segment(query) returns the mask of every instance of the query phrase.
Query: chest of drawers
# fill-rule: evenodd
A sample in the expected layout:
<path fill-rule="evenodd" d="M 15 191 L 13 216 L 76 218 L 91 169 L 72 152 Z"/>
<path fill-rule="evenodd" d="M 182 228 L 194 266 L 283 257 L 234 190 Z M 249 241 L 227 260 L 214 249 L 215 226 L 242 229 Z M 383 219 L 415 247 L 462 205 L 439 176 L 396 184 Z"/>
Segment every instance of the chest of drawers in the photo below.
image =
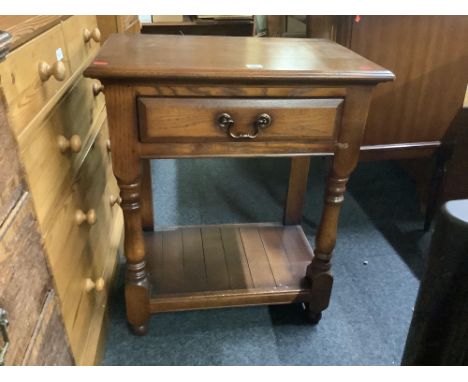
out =
<path fill-rule="evenodd" d="M 270 39 L 232 37 L 113 35 L 105 44 L 97 57 L 85 71 L 85 76 L 104 82 L 113 150 L 113 168 L 120 186 L 125 225 L 125 253 L 127 260 L 126 289 L 127 319 L 136 334 L 146 333 L 149 314 L 158 312 L 245 305 L 302 302 L 307 303 L 310 320 L 317 322 L 328 305 L 332 286 L 331 259 L 336 237 L 338 218 L 347 180 L 357 161 L 372 90 L 377 83 L 394 79 L 392 73 L 338 45 L 326 40 Z M 222 225 L 175 228 L 142 234 L 141 191 L 141 159 L 217 157 L 293 156 L 283 224 Z M 324 207 L 313 251 L 300 226 L 310 155 L 334 155 L 326 188 Z"/>
<path fill-rule="evenodd" d="M 79 365 L 98 363 L 103 343 L 106 306 L 112 277 L 115 271 L 123 233 L 123 217 L 119 206 L 118 187 L 111 169 L 111 156 L 105 103 L 101 82 L 82 77 L 82 72 L 99 50 L 101 37 L 95 16 L 72 16 L 62 18 L 45 28 L 33 38 L 12 50 L 0 65 L 1 90 L 9 121 L 18 144 L 19 154 L 30 190 L 55 288 L 60 301 L 61 314 L 75 361 Z"/>

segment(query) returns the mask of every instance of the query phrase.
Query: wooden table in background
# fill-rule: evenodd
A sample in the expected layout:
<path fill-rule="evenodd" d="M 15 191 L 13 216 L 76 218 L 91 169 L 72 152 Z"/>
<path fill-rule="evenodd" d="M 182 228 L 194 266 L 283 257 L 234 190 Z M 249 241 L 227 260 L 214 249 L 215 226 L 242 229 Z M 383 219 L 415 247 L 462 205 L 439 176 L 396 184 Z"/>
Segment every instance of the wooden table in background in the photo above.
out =
<path fill-rule="evenodd" d="M 238 37 L 121 35 L 112 35 L 84 74 L 88 77 L 97 78 L 104 84 L 113 152 L 113 169 L 119 184 L 125 219 L 125 251 L 127 266 L 125 291 L 128 321 L 136 334 L 146 333 L 150 313 L 218 307 L 305 302 L 310 319 L 317 323 L 328 305 L 333 281 L 330 262 L 336 239 L 338 218 L 348 177 L 357 163 L 372 91 L 377 83 L 395 79 L 392 73 L 337 44 L 324 40 L 292 39 L 265 39 Z M 292 156 L 291 173 L 282 224 L 219 225 L 175 228 L 143 233 L 141 203 L 141 158 L 260 157 Z M 310 155 L 334 155 L 326 187 L 323 212 L 313 251 L 300 226 Z"/>
<path fill-rule="evenodd" d="M 141 32 L 144 34 L 164 34 L 187 35 L 213 35 L 236 36 L 254 36 L 254 22 L 253 18 L 245 19 L 199 19 L 191 20 L 188 16 L 184 16 L 184 21 L 180 22 L 142 23 L 142 27 Z"/>

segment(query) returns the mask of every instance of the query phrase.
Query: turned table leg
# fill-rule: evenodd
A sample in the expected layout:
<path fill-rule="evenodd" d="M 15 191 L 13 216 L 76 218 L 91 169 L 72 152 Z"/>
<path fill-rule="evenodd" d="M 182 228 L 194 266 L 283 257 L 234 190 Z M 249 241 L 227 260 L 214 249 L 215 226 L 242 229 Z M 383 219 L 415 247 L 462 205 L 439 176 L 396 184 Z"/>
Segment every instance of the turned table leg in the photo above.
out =
<path fill-rule="evenodd" d="M 154 229 L 153 207 L 153 203 L 152 186 L 151 164 L 149 159 L 142 159 L 142 175 L 141 188 L 142 222 L 142 226 L 145 231 L 153 231 Z"/>
<path fill-rule="evenodd" d="M 126 271 L 125 286 L 125 298 L 128 323 L 135 334 L 141 335 L 146 333 L 150 314 L 150 288 L 146 269 L 145 250 L 142 228 L 142 213 L 141 209 L 142 189 L 141 183 L 142 175 L 142 162 L 139 155 L 137 120 L 134 90 L 130 87 L 108 84 L 105 89 L 106 101 L 108 112 L 109 130 L 112 147 L 112 158 L 113 170 L 120 188 L 120 195 L 122 199 L 121 206 L 124 214 Z"/>
<path fill-rule="evenodd" d="M 335 246 L 339 214 L 342 202 L 343 202 L 345 189 L 348 178 L 339 176 L 332 170 L 327 181 L 324 208 L 316 237 L 314 253 L 314 259 L 308 267 L 306 274 L 311 286 L 311 291 L 308 309 L 309 318 L 312 323 L 318 323 L 321 317 L 321 312 L 327 308 L 329 303 L 333 281 L 333 277 L 331 271 L 331 261 L 333 250 Z"/>
<path fill-rule="evenodd" d="M 333 283 L 333 277 L 331 271 L 331 261 L 336 241 L 339 215 L 345 192 L 348 178 L 358 162 L 360 146 L 366 121 L 371 92 L 371 88 L 363 87 L 350 88 L 346 97 L 342 116 L 342 120 L 331 169 L 327 179 L 324 204 L 320 223 L 315 241 L 314 257 L 306 272 L 306 276 L 310 284 L 311 291 L 308 301 L 308 313 L 311 323 L 318 323 L 324 310 L 328 307 Z"/>
<path fill-rule="evenodd" d="M 147 326 L 149 318 L 149 283 L 146 270 L 145 254 L 145 250 L 142 232 L 140 205 L 140 192 L 141 186 L 139 180 L 126 184 L 119 182 L 121 193 L 122 203 L 121 205 L 124 213 L 125 229 L 125 254 L 127 261 L 125 283 L 125 295 L 127 315 L 127 319 L 134 334 L 141 335 L 147 333 Z"/>

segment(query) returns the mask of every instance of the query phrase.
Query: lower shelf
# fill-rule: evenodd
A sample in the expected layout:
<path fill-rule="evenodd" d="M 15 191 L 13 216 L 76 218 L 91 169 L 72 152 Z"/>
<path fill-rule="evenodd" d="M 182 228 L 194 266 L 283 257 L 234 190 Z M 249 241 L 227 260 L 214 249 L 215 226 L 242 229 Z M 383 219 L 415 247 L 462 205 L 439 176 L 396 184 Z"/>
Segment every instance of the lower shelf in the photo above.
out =
<path fill-rule="evenodd" d="M 290 303 L 306 301 L 309 293 L 309 286 L 305 277 L 306 267 L 312 260 L 313 252 L 300 226 L 286 226 L 270 224 L 237 224 L 229 225 L 179 227 L 145 234 L 148 271 L 151 285 L 151 295 L 150 308 L 153 313 L 159 312 L 235 306 Z"/>

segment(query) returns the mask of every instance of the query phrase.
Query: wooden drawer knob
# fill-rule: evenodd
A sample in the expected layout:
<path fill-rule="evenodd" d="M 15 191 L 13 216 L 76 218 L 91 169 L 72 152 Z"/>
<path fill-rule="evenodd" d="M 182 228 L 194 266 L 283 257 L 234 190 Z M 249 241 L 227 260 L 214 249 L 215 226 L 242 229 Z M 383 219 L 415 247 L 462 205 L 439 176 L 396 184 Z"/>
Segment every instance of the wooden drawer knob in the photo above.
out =
<path fill-rule="evenodd" d="M 65 64 L 61 61 L 57 61 L 52 65 L 47 64 L 49 63 L 43 62 L 39 62 L 39 75 L 42 81 L 45 82 L 52 76 L 58 81 L 64 81 L 66 73 L 66 69 Z"/>
<path fill-rule="evenodd" d="M 99 278 L 94 282 L 92 279 L 88 278 L 85 281 L 85 291 L 87 292 L 91 292 L 93 289 L 99 292 L 103 291 L 105 288 L 105 281 L 102 277 L 100 278 Z"/>
<path fill-rule="evenodd" d="M 104 89 L 104 85 L 98 82 L 94 82 L 92 86 L 92 89 L 94 96 L 98 96 Z"/>
<path fill-rule="evenodd" d="M 77 153 L 81 150 L 82 146 L 82 144 L 81 139 L 79 135 L 74 135 L 69 139 L 68 139 L 63 136 L 59 136 L 57 142 L 58 142 L 58 146 L 61 152 L 64 153 L 70 150 L 75 153 Z"/>
<path fill-rule="evenodd" d="M 122 202 L 122 198 L 119 196 L 110 195 L 110 205 L 113 206 L 116 204 L 120 205 Z"/>
<path fill-rule="evenodd" d="M 111 142 L 109 138 L 106 142 L 106 147 L 108 152 L 111 152 Z"/>
<path fill-rule="evenodd" d="M 84 42 L 87 43 L 92 39 L 96 42 L 100 42 L 101 40 L 101 34 L 100 30 L 96 27 L 91 32 L 89 29 L 85 28 L 83 32 L 83 34 Z"/>
<path fill-rule="evenodd" d="M 85 213 L 81 210 L 77 210 L 75 214 L 75 221 L 79 226 L 85 222 L 89 225 L 94 225 L 96 222 L 97 218 L 94 209 L 90 209 L 87 213 Z"/>

